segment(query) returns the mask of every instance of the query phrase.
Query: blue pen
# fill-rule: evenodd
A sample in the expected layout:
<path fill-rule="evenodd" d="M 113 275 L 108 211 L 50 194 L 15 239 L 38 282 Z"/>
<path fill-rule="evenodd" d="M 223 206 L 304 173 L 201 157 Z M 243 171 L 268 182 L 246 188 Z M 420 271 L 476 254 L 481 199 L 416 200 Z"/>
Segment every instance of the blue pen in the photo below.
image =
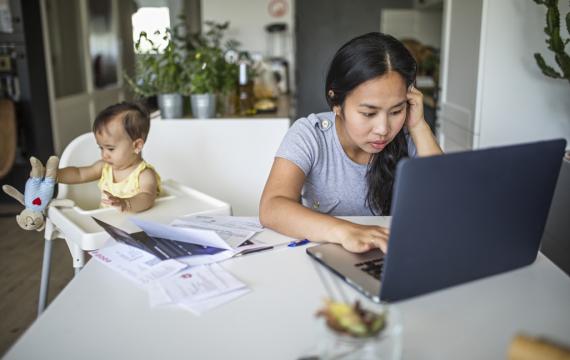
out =
<path fill-rule="evenodd" d="M 295 247 L 305 245 L 309 243 L 310 241 L 308 239 L 304 239 L 304 240 L 297 241 L 293 241 L 288 244 L 288 247 Z"/>

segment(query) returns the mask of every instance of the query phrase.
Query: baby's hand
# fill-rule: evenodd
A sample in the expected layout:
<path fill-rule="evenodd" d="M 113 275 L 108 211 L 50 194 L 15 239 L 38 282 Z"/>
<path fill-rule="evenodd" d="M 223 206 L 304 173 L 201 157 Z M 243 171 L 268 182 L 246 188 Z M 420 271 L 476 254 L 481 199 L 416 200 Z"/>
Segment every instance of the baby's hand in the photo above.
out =
<path fill-rule="evenodd" d="M 104 191 L 104 196 L 102 199 L 102 203 L 106 205 L 112 206 L 117 208 L 121 211 L 126 211 L 128 208 L 128 203 L 126 199 L 121 198 L 117 197 L 106 191 Z"/>

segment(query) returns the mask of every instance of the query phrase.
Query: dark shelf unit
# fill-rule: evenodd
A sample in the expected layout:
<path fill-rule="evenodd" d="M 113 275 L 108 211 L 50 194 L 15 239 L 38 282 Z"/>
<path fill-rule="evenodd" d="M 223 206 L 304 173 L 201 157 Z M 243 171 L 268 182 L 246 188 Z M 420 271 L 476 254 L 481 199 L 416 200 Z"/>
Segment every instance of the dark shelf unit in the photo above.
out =
<path fill-rule="evenodd" d="M 12 17 L 12 23 L 13 33 L 0 33 L 0 47 L 4 53 L 12 53 L 14 72 L 18 79 L 20 96 L 16 100 L 16 106 L 18 137 L 18 153 L 15 165 L 7 176 L 0 180 L 1 184 L 10 184 L 22 191 L 25 181 L 28 177 L 30 169 L 28 158 L 33 155 L 44 162 L 54 151 L 51 123 L 49 93 L 47 81 L 41 13 L 40 0 L 10 0 L 9 4 Z M 14 201 L 0 191 L 0 201 Z"/>

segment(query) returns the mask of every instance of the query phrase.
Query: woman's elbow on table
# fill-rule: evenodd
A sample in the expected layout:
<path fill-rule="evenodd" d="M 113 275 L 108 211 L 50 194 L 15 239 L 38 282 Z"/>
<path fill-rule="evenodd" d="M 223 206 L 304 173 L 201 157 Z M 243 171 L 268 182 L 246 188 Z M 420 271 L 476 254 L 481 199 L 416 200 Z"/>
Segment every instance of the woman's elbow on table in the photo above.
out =
<path fill-rule="evenodd" d="M 260 202 L 259 209 L 259 220 L 262 226 L 269 228 L 273 228 L 274 224 L 273 217 L 274 217 L 271 210 L 274 202 L 274 198 L 262 195 Z"/>

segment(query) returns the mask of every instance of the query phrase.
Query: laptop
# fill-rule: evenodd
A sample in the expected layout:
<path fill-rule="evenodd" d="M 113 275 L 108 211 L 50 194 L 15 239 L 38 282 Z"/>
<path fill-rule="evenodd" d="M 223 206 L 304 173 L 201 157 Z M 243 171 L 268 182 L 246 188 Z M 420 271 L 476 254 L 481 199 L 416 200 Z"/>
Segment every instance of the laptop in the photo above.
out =
<path fill-rule="evenodd" d="M 570 221 L 568 221 L 570 212 L 570 151 L 567 155 L 562 164 L 556 188 L 555 189 L 541 244 L 541 252 L 551 260 L 570 277 Z"/>
<path fill-rule="evenodd" d="M 404 159 L 397 166 L 391 211 L 392 219 L 387 254 L 374 250 L 361 254 L 350 253 L 337 244 L 323 244 L 306 249 L 309 255 L 358 290 L 377 302 L 383 301 L 394 302 L 518 268 L 531 264 L 536 258 L 567 141 L 560 139 L 422 158 Z"/>

